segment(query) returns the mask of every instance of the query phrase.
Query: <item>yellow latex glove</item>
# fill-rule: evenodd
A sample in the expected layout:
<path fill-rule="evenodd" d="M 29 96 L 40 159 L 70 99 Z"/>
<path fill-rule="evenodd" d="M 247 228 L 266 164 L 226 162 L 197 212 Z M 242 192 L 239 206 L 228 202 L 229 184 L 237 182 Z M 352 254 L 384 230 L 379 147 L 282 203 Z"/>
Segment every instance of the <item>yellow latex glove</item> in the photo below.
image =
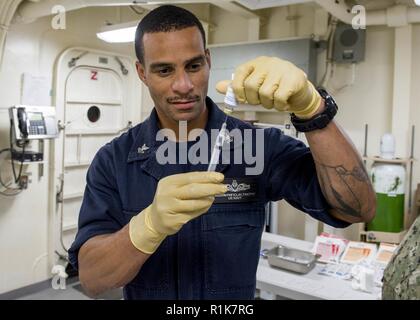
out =
<path fill-rule="evenodd" d="M 295 114 L 297 117 L 305 119 L 309 118 L 316 114 L 321 105 L 322 98 L 311 82 L 308 81 L 305 73 L 293 64 L 287 61 L 274 57 L 262 56 L 247 62 L 237 67 L 231 84 L 237 99 L 241 103 L 248 103 L 254 105 L 260 104 L 264 107 L 268 109 L 274 108 L 280 111 L 286 111 Z M 215 87 L 219 93 L 225 94 L 230 81 L 226 80 L 218 83 Z"/>
<path fill-rule="evenodd" d="M 167 236 L 177 233 L 185 223 L 208 211 L 214 201 L 214 196 L 220 194 L 227 192 L 227 186 L 222 183 L 224 179 L 224 175 L 217 172 L 190 172 L 166 177 L 159 181 L 153 202 L 152 204 L 130 220 L 129 227 L 130 240 L 136 248 L 145 253 L 152 254 Z"/>

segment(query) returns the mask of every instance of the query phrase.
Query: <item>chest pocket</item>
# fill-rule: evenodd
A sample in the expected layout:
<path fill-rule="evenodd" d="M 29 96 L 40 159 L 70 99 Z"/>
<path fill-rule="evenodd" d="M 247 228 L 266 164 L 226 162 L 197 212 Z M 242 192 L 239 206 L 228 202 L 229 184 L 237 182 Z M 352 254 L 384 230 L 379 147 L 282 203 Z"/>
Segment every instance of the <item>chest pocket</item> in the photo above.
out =
<path fill-rule="evenodd" d="M 133 290 L 152 291 L 158 291 L 167 290 L 169 287 L 169 253 L 170 239 L 166 238 L 157 249 L 147 260 L 143 265 L 141 269 L 134 279 L 127 285 L 133 288 Z M 127 224 L 135 214 L 136 215 L 144 209 L 134 211 L 130 210 L 124 210 L 126 220 Z"/>
<path fill-rule="evenodd" d="M 203 216 L 202 223 L 204 254 L 204 273 L 206 290 L 217 293 L 217 292 L 240 291 L 254 287 L 256 282 L 256 272 L 258 264 L 261 238 L 265 221 L 265 212 L 263 204 L 251 203 L 244 205 L 215 205 Z"/>

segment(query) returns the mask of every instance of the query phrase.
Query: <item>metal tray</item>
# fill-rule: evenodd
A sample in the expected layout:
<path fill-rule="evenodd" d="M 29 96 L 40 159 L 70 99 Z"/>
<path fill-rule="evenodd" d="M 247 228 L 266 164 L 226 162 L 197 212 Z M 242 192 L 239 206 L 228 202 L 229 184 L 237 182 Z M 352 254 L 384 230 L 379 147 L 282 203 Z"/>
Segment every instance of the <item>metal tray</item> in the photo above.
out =
<path fill-rule="evenodd" d="M 270 266 L 284 269 L 298 273 L 303 274 L 307 273 L 313 269 L 315 265 L 317 260 L 321 256 L 312 254 L 312 253 L 279 245 L 271 249 L 262 250 L 261 255 L 268 260 Z"/>

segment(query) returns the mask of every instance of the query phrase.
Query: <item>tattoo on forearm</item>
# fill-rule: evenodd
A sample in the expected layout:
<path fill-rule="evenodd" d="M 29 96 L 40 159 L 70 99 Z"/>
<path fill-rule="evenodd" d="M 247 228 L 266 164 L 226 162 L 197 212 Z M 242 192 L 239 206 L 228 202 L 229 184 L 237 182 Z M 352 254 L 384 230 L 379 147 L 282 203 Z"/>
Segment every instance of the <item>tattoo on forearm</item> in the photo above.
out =
<path fill-rule="evenodd" d="M 366 172 L 362 168 L 358 167 L 353 168 L 353 170 L 351 171 L 346 170 L 343 166 L 339 166 L 337 167 L 328 167 L 331 168 L 335 168 L 338 174 L 343 177 L 346 176 L 351 176 L 358 180 L 358 181 L 365 182 L 369 180 L 369 179 Z"/>
<path fill-rule="evenodd" d="M 328 201 L 338 212 L 355 217 L 361 217 L 372 209 L 370 201 L 370 193 L 372 189 L 369 177 L 362 162 L 351 169 L 346 169 L 343 165 L 331 166 L 316 162 L 317 166 L 317 172 L 322 190 Z"/>

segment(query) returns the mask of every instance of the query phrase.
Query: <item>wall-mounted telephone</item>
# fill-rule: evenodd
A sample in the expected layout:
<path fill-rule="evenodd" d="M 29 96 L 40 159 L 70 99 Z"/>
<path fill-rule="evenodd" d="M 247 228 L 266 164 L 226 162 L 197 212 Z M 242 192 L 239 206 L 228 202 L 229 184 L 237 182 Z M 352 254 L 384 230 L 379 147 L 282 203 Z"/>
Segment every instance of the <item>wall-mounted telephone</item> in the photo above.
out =
<path fill-rule="evenodd" d="M 47 139 L 57 138 L 58 134 L 58 130 L 55 112 L 55 108 L 51 107 L 29 106 L 20 105 L 9 108 L 9 114 L 14 135 L 15 140 Z"/>

